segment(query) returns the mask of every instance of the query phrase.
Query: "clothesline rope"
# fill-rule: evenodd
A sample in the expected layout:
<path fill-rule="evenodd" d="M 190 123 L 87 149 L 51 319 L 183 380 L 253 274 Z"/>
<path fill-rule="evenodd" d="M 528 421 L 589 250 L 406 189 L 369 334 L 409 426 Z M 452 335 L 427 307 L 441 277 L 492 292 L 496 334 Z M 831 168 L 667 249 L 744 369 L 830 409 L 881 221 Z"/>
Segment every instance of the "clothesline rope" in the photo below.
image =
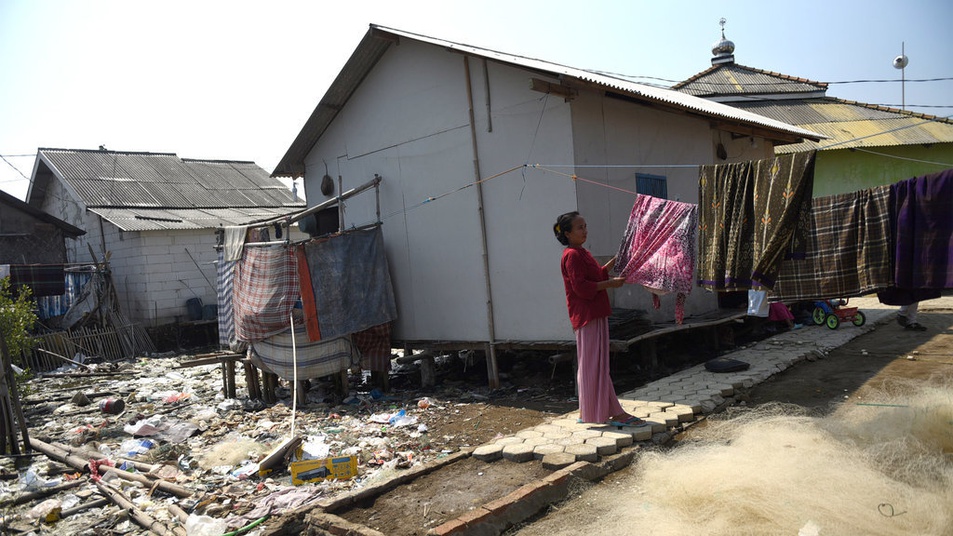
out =
<path fill-rule="evenodd" d="M 637 192 L 632 191 L 606 184 L 593 180 L 580 177 L 575 174 L 568 174 L 544 167 L 538 164 L 535 164 L 531 167 L 555 174 L 570 178 L 574 181 L 580 181 L 627 193 L 637 196 Z"/>

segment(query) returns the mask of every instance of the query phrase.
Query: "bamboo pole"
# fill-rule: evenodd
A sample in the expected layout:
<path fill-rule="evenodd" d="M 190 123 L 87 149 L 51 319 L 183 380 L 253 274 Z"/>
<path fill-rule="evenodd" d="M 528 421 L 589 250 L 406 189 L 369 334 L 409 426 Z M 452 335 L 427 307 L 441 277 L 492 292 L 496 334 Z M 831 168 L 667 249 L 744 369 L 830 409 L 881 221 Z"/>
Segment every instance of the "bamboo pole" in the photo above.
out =
<path fill-rule="evenodd" d="M 178 518 L 183 525 L 188 521 L 189 514 L 176 504 L 172 503 L 167 506 L 167 510 Z"/>
<path fill-rule="evenodd" d="M 113 473 L 120 478 L 131 481 L 139 482 L 148 487 L 152 487 L 181 498 L 185 498 L 191 496 L 192 492 L 186 488 L 178 485 L 155 477 L 151 478 L 140 473 L 131 473 L 115 467 L 105 466 L 99 466 L 100 471 L 106 473 Z"/>
<path fill-rule="evenodd" d="M 66 445 L 59 443 L 52 443 L 51 445 L 64 451 L 69 454 L 75 455 L 82 458 L 92 458 L 98 461 L 109 457 L 98 451 L 95 451 L 81 447 L 75 447 Z M 113 461 L 120 462 L 124 462 L 132 464 L 137 470 L 147 473 L 151 473 L 159 469 L 161 465 L 150 464 L 117 456 Z"/>
<path fill-rule="evenodd" d="M 63 462 L 84 473 L 89 472 L 88 461 L 70 454 L 65 451 L 50 444 L 44 442 L 35 438 L 30 438 L 30 445 L 35 449 L 41 452 L 52 459 Z"/>
<path fill-rule="evenodd" d="M 192 495 L 191 491 L 181 486 L 161 479 L 151 478 L 139 473 L 130 473 L 114 467 L 106 466 L 99 466 L 99 470 L 104 473 L 110 472 L 122 479 L 141 483 L 147 487 L 154 487 L 162 491 L 178 497 L 188 497 Z M 87 461 L 60 448 L 36 439 L 32 437 L 31 443 L 35 449 L 54 459 L 66 463 L 74 468 L 83 472 L 89 472 L 89 465 Z"/>
<path fill-rule="evenodd" d="M 48 350 L 45 350 L 41 348 L 37 348 L 38 351 L 47 355 L 53 356 L 62 360 L 68 363 L 73 364 L 88 370 L 90 368 L 84 364 L 71 359 Z"/>
<path fill-rule="evenodd" d="M 177 536 L 174 532 L 167 527 L 136 507 L 123 493 L 116 489 L 109 486 L 100 480 L 96 482 L 97 488 L 105 495 L 122 508 L 128 511 L 130 516 L 139 524 L 148 530 L 161 536 Z"/>
<path fill-rule="evenodd" d="M 71 515 L 81 512 L 88 509 L 104 506 L 110 503 L 109 498 L 101 498 L 61 511 L 60 517 L 64 518 Z"/>
<path fill-rule="evenodd" d="M 23 504 L 41 498 L 58 493 L 58 492 L 74 488 L 86 483 L 85 480 L 73 480 L 61 484 L 36 491 L 22 494 L 17 496 L 11 500 L 0 503 L 4 506 L 10 506 Z"/>
<path fill-rule="evenodd" d="M 29 439 L 27 426 L 20 404 L 13 371 L 11 357 L 4 337 L 0 333 L 0 360 L 2 360 L 3 372 L 3 377 L 5 381 L 8 395 L 4 397 L 4 402 L 9 402 L 9 408 L 4 409 L 4 418 L 9 417 L 11 426 L 10 430 L 12 442 L 11 446 L 14 454 L 19 454 L 19 449 L 16 439 L 16 434 L 13 424 L 14 417 L 18 418 L 25 450 L 29 451 Z"/>

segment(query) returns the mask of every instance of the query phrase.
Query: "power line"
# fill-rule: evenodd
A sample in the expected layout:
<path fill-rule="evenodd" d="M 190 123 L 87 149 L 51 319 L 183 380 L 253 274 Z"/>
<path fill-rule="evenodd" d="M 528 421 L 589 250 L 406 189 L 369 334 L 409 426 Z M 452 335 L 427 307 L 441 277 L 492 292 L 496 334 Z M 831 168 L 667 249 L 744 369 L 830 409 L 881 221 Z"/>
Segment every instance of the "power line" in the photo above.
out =
<path fill-rule="evenodd" d="M 30 180 L 21 170 L 8 161 L 6 157 L 2 155 L 0 155 L 0 159 L 1 159 L 20 174 L 23 178 L 23 179 Z M 18 180 L 20 179 L 15 179 Z"/>
<path fill-rule="evenodd" d="M 794 83 L 798 82 L 806 84 L 824 84 L 828 85 L 841 84 L 876 83 L 889 83 L 910 82 L 917 83 L 934 82 L 953 81 L 953 77 L 943 77 L 920 79 L 864 79 L 824 82 L 798 78 L 794 77 L 784 77 L 784 82 Z M 684 80 L 674 80 L 657 77 L 637 75 L 631 75 L 607 71 L 589 70 L 588 72 L 604 75 L 628 79 L 651 80 L 673 84 L 679 84 L 685 82 Z M 696 83 L 700 85 L 718 87 L 722 86 L 727 87 L 736 87 L 737 84 L 730 82 L 688 82 L 688 84 Z M 746 82 L 744 86 L 775 86 L 782 82 Z"/>

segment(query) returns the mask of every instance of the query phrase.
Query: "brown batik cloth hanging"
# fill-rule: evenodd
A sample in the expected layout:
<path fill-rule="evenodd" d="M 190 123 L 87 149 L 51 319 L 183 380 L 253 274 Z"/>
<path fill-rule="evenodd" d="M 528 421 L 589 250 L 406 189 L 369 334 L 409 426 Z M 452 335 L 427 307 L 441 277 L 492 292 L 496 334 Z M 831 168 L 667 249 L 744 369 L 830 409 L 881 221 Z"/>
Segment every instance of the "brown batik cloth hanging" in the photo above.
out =
<path fill-rule="evenodd" d="M 774 287 L 781 262 L 786 256 L 802 255 L 807 243 L 814 172 L 815 151 L 731 164 L 701 166 L 699 173 L 699 210 L 698 285 L 710 290 L 723 291 L 746 290 L 753 287 L 770 289 Z"/>

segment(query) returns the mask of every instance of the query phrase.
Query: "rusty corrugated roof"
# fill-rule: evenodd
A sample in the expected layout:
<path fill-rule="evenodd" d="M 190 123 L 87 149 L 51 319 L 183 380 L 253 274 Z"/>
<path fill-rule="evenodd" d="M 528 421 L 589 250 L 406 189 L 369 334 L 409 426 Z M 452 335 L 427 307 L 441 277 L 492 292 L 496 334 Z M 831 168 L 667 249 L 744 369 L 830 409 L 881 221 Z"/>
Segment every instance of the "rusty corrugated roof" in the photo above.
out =
<path fill-rule="evenodd" d="M 825 135 L 829 138 L 820 142 L 805 141 L 800 143 L 775 147 L 776 153 L 781 154 L 817 149 L 822 150 L 827 147 L 840 149 L 945 143 L 953 143 L 953 120 L 885 107 L 828 97 L 814 99 L 743 102 L 732 103 L 737 107 L 800 126 Z"/>
<path fill-rule="evenodd" d="M 675 90 L 705 98 L 725 96 L 799 93 L 797 94 L 825 92 L 828 84 L 731 63 L 716 65 L 684 81 L 671 87 Z"/>
<path fill-rule="evenodd" d="M 953 120 L 892 108 L 825 96 L 827 84 L 730 63 L 715 65 L 681 83 L 674 85 L 673 89 L 718 100 L 734 107 L 813 131 L 829 137 L 818 142 L 807 140 L 798 143 L 775 146 L 775 152 L 779 154 L 810 150 L 841 149 L 944 143 L 953 142 Z"/>
<path fill-rule="evenodd" d="M 158 153 L 40 148 L 38 152 L 38 166 L 45 166 L 79 196 L 87 208 L 127 231 L 142 230 L 211 228 L 220 225 L 238 225 L 298 212 L 307 206 L 303 200 L 295 199 L 287 187 L 253 162 L 212 160 L 182 159 L 172 153 Z"/>

